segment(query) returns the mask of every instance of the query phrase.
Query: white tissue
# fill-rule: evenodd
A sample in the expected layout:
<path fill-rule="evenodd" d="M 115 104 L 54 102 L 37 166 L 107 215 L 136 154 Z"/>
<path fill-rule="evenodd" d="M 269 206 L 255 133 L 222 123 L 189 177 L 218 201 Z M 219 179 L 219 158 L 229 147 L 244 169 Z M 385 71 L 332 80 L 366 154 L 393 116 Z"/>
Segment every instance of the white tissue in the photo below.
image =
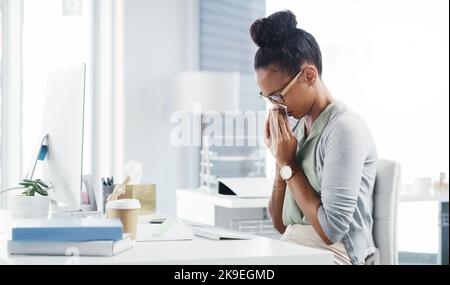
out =
<path fill-rule="evenodd" d="M 124 167 L 124 171 L 125 177 L 129 176 L 131 180 L 130 180 L 129 184 L 141 184 L 143 170 L 142 169 L 142 163 L 132 160 L 131 160 L 126 163 Z"/>
<path fill-rule="evenodd" d="M 296 126 L 299 120 L 293 117 L 289 116 L 288 117 L 288 123 L 292 130 L 295 126 Z"/>

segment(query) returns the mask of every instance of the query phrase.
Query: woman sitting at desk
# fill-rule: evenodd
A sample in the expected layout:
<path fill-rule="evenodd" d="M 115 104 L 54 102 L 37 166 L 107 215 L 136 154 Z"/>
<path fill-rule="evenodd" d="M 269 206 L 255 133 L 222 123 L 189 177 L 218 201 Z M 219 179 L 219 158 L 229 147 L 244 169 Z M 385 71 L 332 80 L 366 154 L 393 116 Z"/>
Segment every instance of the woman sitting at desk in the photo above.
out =
<path fill-rule="evenodd" d="M 276 175 L 273 192 L 269 204 L 269 211 L 275 228 L 284 235 L 281 239 L 309 246 L 333 251 L 335 264 L 364 264 L 367 258 L 375 253 L 375 248 L 372 232 L 372 197 L 377 165 L 377 151 L 369 128 L 364 121 L 341 102 L 334 99 L 321 78 L 322 68 L 321 51 L 314 37 L 306 31 L 298 28 L 295 15 L 289 11 L 282 11 L 255 21 L 250 30 L 252 38 L 259 48 L 255 56 L 254 66 L 261 97 L 276 106 L 270 111 L 265 130 L 265 142 L 276 160 Z M 299 119 L 297 125 L 291 131 L 286 115 Z"/>

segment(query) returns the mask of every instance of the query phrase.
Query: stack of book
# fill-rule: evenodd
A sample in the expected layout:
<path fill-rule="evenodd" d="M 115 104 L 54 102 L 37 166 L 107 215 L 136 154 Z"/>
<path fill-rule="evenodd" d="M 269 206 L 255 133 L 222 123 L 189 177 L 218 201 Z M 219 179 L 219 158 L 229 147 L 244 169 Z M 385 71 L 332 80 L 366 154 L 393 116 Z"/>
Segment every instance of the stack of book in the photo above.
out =
<path fill-rule="evenodd" d="M 11 254 L 34 255 L 58 255 L 101 256 L 113 256 L 118 254 L 131 248 L 133 244 L 131 239 L 131 235 L 123 233 L 122 223 L 117 219 L 52 219 L 48 220 L 34 219 L 17 220 L 12 229 L 12 240 L 8 240 L 8 252 Z"/>

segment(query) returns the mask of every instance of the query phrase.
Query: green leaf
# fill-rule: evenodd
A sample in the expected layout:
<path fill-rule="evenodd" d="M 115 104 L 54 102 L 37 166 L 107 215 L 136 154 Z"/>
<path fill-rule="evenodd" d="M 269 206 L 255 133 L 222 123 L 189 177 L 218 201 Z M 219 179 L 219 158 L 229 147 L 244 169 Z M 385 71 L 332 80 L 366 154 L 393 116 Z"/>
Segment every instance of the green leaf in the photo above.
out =
<path fill-rule="evenodd" d="M 38 184 L 45 188 L 48 188 L 48 185 L 43 182 L 42 180 L 38 179 L 36 180 L 37 184 Z"/>
<path fill-rule="evenodd" d="M 33 187 L 26 187 L 24 191 L 21 193 L 26 195 L 29 196 L 30 196 L 30 192 L 32 188 Z"/>
<path fill-rule="evenodd" d="M 26 190 L 21 194 L 25 194 L 27 196 L 34 196 L 35 194 L 35 189 L 33 188 L 27 188 L 27 190 Z"/>
<path fill-rule="evenodd" d="M 24 187 L 26 189 L 21 193 L 28 196 L 34 196 L 36 192 L 41 195 L 44 196 L 48 196 L 47 188 L 49 188 L 49 186 L 44 182 L 40 179 L 30 180 L 32 179 L 24 179 L 18 184 Z"/>
<path fill-rule="evenodd" d="M 39 184 L 36 184 L 37 188 L 37 189 L 36 191 L 40 194 L 44 196 L 47 196 L 48 195 L 47 190 L 42 188 Z"/>
<path fill-rule="evenodd" d="M 40 195 L 44 196 L 47 196 L 48 194 L 46 191 L 39 187 L 37 187 L 36 189 L 36 193 L 37 191 Z"/>
<path fill-rule="evenodd" d="M 34 195 L 34 192 L 38 192 L 39 193 L 38 189 L 39 190 L 41 190 L 40 192 L 43 193 L 45 193 L 40 195 L 48 195 L 47 191 L 46 189 L 50 187 L 44 182 L 40 179 L 30 180 L 32 179 L 23 179 L 23 181 L 18 184 L 25 187 L 33 187 L 34 189 L 33 191 L 29 191 L 29 193 Z M 39 189 L 35 188 L 38 187 L 39 187 Z"/>

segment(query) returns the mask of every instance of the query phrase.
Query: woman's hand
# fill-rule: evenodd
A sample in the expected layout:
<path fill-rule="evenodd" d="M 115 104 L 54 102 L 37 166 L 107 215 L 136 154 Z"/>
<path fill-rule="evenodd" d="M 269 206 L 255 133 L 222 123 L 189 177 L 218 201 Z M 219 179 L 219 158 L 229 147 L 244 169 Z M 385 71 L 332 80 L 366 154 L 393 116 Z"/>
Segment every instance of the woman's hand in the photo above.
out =
<path fill-rule="evenodd" d="M 298 143 L 297 139 L 290 128 L 286 115 L 278 109 L 273 109 L 269 111 L 269 116 L 266 122 L 264 140 L 267 146 L 270 150 L 272 154 L 275 158 L 278 166 L 288 165 L 294 161 Z"/>

